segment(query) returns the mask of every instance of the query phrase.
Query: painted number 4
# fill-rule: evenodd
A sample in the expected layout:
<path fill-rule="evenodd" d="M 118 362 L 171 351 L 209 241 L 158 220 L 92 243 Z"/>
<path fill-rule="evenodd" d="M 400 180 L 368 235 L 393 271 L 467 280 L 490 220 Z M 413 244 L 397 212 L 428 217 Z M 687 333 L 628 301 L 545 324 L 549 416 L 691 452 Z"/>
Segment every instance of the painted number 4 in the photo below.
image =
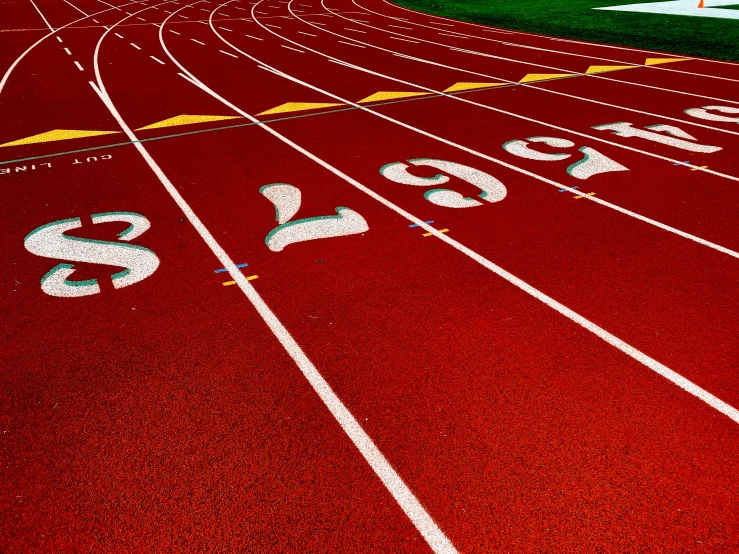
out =
<path fill-rule="evenodd" d="M 275 218 L 278 224 L 265 238 L 265 243 L 269 249 L 275 252 L 280 252 L 290 244 L 312 240 L 360 234 L 370 230 L 366 220 L 358 213 L 346 207 L 335 207 L 336 215 L 322 216 L 307 218 L 291 221 L 301 207 L 301 192 L 297 187 L 283 183 L 275 183 L 261 187 L 259 192 L 273 203 L 275 210 Z"/>

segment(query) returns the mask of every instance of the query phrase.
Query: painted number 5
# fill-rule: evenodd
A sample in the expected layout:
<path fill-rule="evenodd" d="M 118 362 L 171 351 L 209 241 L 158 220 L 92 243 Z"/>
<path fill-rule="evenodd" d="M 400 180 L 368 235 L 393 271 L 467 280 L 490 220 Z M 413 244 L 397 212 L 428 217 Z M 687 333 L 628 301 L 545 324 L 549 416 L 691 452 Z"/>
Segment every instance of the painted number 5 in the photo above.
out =
<path fill-rule="evenodd" d="M 463 180 L 475 186 L 482 191 L 477 197 L 489 203 L 499 202 L 506 197 L 507 190 L 503 183 L 490 175 L 476 169 L 454 162 L 432 159 L 423 158 L 407 160 L 411 165 L 431 167 Z M 380 167 L 380 173 L 388 179 L 396 183 L 424 187 L 445 184 L 450 181 L 450 177 L 443 174 L 438 174 L 433 177 L 418 177 L 409 172 L 409 166 L 401 162 L 393 162 Z M 427 200 L 436 205 L 451 208 L 468 208 L 482 205 L 482 203 L 474 198 L 466 197 L 455 191 L 443 188 L 436 188 L 426 192 L 424 196 Z"/>

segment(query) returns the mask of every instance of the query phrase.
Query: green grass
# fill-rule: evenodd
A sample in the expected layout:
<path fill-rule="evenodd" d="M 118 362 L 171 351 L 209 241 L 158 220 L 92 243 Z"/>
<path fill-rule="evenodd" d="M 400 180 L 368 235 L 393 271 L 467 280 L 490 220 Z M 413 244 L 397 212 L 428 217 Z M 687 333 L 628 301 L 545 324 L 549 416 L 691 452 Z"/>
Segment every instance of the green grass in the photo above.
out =
<path fill-rule="evenodd" d="M 735 61 L 739 61 L 739 20 L 593 10 L 592 8 L 636 3 L 641 0 L 392 0 L 403 6 L 428 13 L 516 30 L 526 31 L 562 37 L 666 51 L 677 54 L 702 56 Z"/>

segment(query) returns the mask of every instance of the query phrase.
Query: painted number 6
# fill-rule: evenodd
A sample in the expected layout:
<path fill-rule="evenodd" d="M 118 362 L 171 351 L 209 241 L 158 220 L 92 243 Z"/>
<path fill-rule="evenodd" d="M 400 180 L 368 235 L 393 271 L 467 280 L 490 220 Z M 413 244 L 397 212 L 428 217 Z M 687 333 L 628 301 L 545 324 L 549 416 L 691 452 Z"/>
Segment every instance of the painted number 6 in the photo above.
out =
<path fill-rule="evenodd" d="M 413 166 L 425 166 L 434 168 L 474 185 L 482 191 L 477 197 L 483 200 L 492 203 L 501 201 L 506 197 L 507 189 L 499 180 L 479 170 L 454 162 L 433 159 L 422 158 L 407 160 Z M 389 180 L 401 184 L 426 187 L 445 184 L 451 179 L 448 175 L 438 174 L 433 177 L 418 177 L 408 172 L 409 166 L 401 162 L 393 162 L 380 167 L 380 173 Z M 436 188 L 426 192 L 424 196 L 427 200 L 436 205 L 451 208 L 467 208 L 483 205 L 480 201 L 473 198 L 463 196 L 459 193 L 445 188 Z"/>

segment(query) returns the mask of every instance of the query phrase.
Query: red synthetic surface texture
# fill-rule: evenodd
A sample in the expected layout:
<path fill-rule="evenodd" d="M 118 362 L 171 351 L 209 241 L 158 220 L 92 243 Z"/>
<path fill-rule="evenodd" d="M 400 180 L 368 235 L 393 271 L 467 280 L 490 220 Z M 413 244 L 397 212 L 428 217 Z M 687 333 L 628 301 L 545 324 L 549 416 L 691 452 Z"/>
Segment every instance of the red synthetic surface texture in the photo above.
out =
<path fill-rule="evenodd" d="M 3 335 L 0 378 L 3 476 L 0 483 L 0 544 L 9 552 L 428 552 L 430 547 L 244 294 L 219 270 L 221 264 L 89 83 L 104 87 L 121 118 L 132 130 L 180 115 L 237 116 L 230 120 L 135 131 L 145 148 L 210 233 L 246 276 L 259 275 L 250 283 L 459 552 L 739 551 L 738 423 L 467 256 L 347 182 L 345 175 L 448 236 L 734 407 L 739 406 L 739 352 L 736 339 L 739 232 L 736 219 L 737 123 L 696 120 L 684 110 L 709 105 L 739 106 L 739 65 L 695 59 L 646 68 L 645 59 L 679 56 L 512 33 L 410 12 L 382 1 L 208 2 L 119 2 L 33 0 L 55 31 L 48 30 L 33 4 L 0 4 L 2 73 L 38 38 L 52 34 L 21 59 L 0 93 L 0 144 L 58 129 L 117 131 L 104 136 L 0 148 Z M 75 261 L 75 279 L 98 279 L 101 293 L 79 298 L 52 298 L 38 283 L 60 260 L 34 256 L 24 248 L 24 237 L 43 224 L 80 216 L 83 226 L 69 235 L 114 242 L 124 223 L 92 224 L 91 214 L 131 211 L 146 216 L 152 227 L 132 243 L 155 251 L 161 263 L 153 276 L 122 290 L 110 286 L 115 267 Z M 424 199 L 425 188 L 392 183 L 379 172 L 385 164 L 419 158 L 450 160 L 492 174 L 507 187 L 505 200 L 468 209 L 443 208 Z M 330 215 L 341 205 L 362 214 L 370 229 L 362 234 L 291 244 L 279 253 L 266 248 L 265 237 L 276 225 L 274 208 L 258 189 L 270 183 L 288 183 L 302 190 L 298 219 Z M 255 125 L 215 95 L 252 116 L 288 102 L 352 103 L 379 91 L 442 91 L 457 82 L 517 82 L 529 73 L 576 72 L 572 78 L 394 102 L 256 116 L 325 165 Z M 673 125 L 720 152 L 700 154 L 592 128 L 616 121 Z M 536 136 L 562 137 L 575 143 L 568 160 L 549 162 L 520 158 L 502 149 L 505 142 Z M 565 171 L 588 145 L 629 169 L 578 180 Z M 723 252 L 559 188 L 567 186 L 732 251 Z M 589 66 L 635 64 L 633 69 L 592 76 L 582 75 Z M 477 187 L 454 177 L 447 186 L 471 198 Z M 187 71 L 215 93 L 210 95 L 181 76 Z M 431 178 L 438 170 L 415 167 L 413 174 Z M 685 161 L 716 173 L 673 164 Z"/>

